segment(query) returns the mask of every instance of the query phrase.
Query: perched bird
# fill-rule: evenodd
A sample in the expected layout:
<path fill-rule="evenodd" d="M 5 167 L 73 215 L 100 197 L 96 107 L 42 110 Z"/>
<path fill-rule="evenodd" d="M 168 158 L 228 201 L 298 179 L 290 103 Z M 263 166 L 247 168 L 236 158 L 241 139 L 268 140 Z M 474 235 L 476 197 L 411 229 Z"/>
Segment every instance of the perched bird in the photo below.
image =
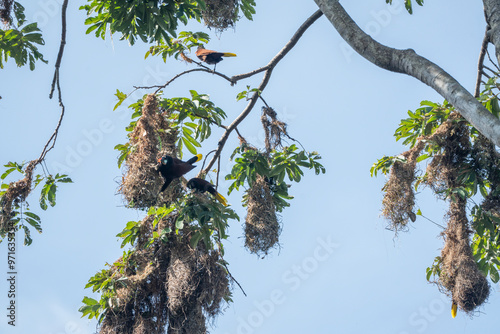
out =
<path fill-rule="evenodd" d="M 452 306 L 451 311 L 452 318 L 455 318 L 457 313 L 457 304 L 454 302 L 452 302 Z"/>
<path fill-rule="evenodd" d="M 160 191 L 163 192 L 175 178 L 179 178 L 196 167 L 192 164 L 202 159 L 202 155 L 200 153 L 192 158 L 185 162 L 179 159 L 166 155 L 158 159 L 159 165 L 157 169 L 158 171 L 163 177 L 165 181 Z"/>
<path fill-rule="evenodd" d="M 215 73 L 216 64 L 223 60 L 222 57 L 236 57 L 236 54 L 232 53 L 224 53 L 206 49 L 201 45 L 200 45 L 195 53 L 198 58 L 202 61 L 208 63 L 206 64 L 214 65 L 214 71 Z"/>
<path fill-rule="evenodd" d="M 221 194 L 216 191 L 213 185 L 209 182 L 203 179 L 197 178 L 193 178 L 188 181 L 187 186 L 188 188 L 192 189 L 197 190 L 203 193 L 208 192 L 214 196 L 222 205 L 226 206 L 228 205 L 226 200 Z"/>

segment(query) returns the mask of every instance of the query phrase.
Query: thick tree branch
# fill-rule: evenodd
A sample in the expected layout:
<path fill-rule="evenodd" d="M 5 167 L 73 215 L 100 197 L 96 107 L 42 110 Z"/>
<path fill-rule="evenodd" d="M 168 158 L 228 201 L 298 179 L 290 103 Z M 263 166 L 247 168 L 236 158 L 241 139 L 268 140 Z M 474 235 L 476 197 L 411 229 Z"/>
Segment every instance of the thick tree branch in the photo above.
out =
<path fill-rule="evenodd" d="M 491 42 L 495 47 L 495 54 L 498 62 L 500 65 L 500 0 L 483 0 L 483 2 L 487 24 L 489 25 L 488 37 Z"/>
<path fill-rule="evenodd" d="M 434 63 L 420 56 L 410 49 L 404 50 L 395 49 L 382 45 L 361 30 L 351 18 L 337 0 L 314 0 L 321 10 L 348 44 L 362 56 L 379 67 L 395 72 L 407 74 L 416 78 L 434 89 L 456 108 L 459 113 L 496 145 L 500 147 L 500 120 L 493 115 L 450 75 Z"/>
<path fill-rule="evenodd" d="M 260 84 L 257 88 L 259 92 L 254 92 L 248 104 L 239 116 L 229 125 L 219 141 L 217 150 L 211 160 L 208 164 L 204 171 L 205 175 L 210 170 L 219 157 L 224 146 L 230 134 L 248 115 L 252 110 L 256 103 L 262 91 L 264 90 L 268 83 L 274 68 L 285 55 L 293 48 L 304 33 L 322 14 L 322 12 L 318 10 L 304 22 L 287 44 L 282 49 L 265 67 L 266 68 L 264 76 Z"/>

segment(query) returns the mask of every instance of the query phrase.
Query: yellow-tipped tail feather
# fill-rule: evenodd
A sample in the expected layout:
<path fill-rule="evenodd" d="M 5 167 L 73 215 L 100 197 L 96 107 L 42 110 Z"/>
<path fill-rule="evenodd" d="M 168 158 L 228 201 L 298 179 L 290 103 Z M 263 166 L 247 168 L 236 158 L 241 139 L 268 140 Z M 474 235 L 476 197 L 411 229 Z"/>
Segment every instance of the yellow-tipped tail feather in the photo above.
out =
<path fill-rule="evenodd" d="M 202 154 L 197 154 L 196 156 L 198 159 L 194 162 L 200 161 L 202 158 Z"/>
<path fill-rule="evenodd" d="M 236 57 L 237 55 L 233 53 L 223 53 L 223 56 L 228 57 Z"/>
<path fill-rule="evenodd" d="M 452 318 L 455 318 L 457 313 L 457 305 L 454 301 L 452 304 L 451 312 Z"/>
<path fill-rule="evenodd" d="M 227 206 L 228 206 L 227 201 L 220 193 L 217 193 L 215 197 L 222 205 Z"/>

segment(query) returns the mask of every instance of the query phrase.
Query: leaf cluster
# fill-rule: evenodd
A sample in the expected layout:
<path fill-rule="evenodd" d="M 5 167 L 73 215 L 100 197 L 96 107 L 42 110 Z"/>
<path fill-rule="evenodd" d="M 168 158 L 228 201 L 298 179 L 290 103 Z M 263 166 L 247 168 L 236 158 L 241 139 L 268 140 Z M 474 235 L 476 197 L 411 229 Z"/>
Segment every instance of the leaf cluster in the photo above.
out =
<path fill-rule="evenodd" d="M 41 220 L 38 215 L 30 211 L 29 203 L 27 201 L 23 202 L 15 201 L 13 203 L 12 217 L 10 221 L 12 226 L 17 230 L 24 229 L 24 244 L 29 246 L 32 242 L 30 226 L 40 233 L 42 233 Z M 39 184 L 43 183 L 39 199 L 40 208 L 45 211 L 49 205 L 53 207 L 56 203 L 56 192 L 59 183 L 72 183 L 72 180 L 66 175 L 61 175 L 57 174 L 54 176 L 50 175 L 44 176 L 38 174 L 34 176 L 33 185 L 34 190 Z M 6 194 L 12 183 L 4 183 L 7 177 L 14 172 L 24 175 L 24 164 L 19 164 L 16 162 L 10 162 L 5 165 L 6 169 L 0 176 L 1 183 L 0 186 L 0 213 L 2 213 Z M 9 231 L 3 231 L 0 234 L 0 243 L 4 239 Z"/>
<path fill-rule="evenodd" d="M 189 19 L 201 20 L 201 11 L 205 9 L 205 2 L 201 0 L 178 1 L 174 0 L 152 0 L 148 1 L 136 0 L 127 1 L 111 0 L 89 0 L 87 4 L 79 8 L 85 11 L 89 17 L 85 20 L 85 24 L 90 26 L 86 32 L 88 34 L 94 31 L 96 37 L 100 37 L 104 39 L 108 30 L 113 34 L 116 32 L 122 33 L 120 40 L 127 40 L 132 46 L 139 38 L 145 43 L 163 41 L 170 44 L 171 37 L 176 37 L 176 31 L 180 22 L 186 25 Z"/>
<path fill-rule="evenodd" d="M 327 172 L 322 164 L 317 161 L 322 157 L 316 152 L 312 152 L 298 151 L 298 147 L 293 144 L 289 147 L 285 147 L 282 151 L 272 150 L 269 155 L 249 146 L 245 143 L 235 149 L 231 157 L 236 162 L 233 167 L 231 173 L 226 176 L 226 180 L 235 180 L 230 186 L 228 192 L 231 193 L 234 189 L 239 190 L 239 187 L 245 185 L 251 187 L 254 183 L 258 175 L 262 176 L 268 182 L 277 212 L 280 212 L 291 204 L 286 201 L 294 198 L 288 194 L 289 185 L 285 184 L 285 176 L 290 181 L 299 182 L 304 174 L 302 168 L 314 169 L 316 175 Z M 244 197 L 243 203 L 246 204 L 246 198 Z M 233 158 L 238 154 L 238 158 Z"/>
<path fill-rule="evenodd" d="M 35 62 L 39 60 L 45 63 L 48 61 L 43 58 L 43 54 L 39 52 L 36 44 L 41 45 L 45 44 L 36 22 L 27 25 L 19 29 L 0 30 L 0 68 L 4 68 L 3 60 L 5 62 L 11 57 L 15 62 L 18 67 L 25 66 L 28 62 L 30 70 L 35 70 Z"/>
<path fill-rule="evenodd" d="M 150 55 L 154 56 L 161 55 L 162 59 L 166 62 L 167 58 L 172 56 L 176 59 L 178 59 L 180 55 L 186 61 L 185 54 L 187 52 L 191 52 L 192 49 L 205 44 L 209 42 L 210 38 L 208 34 L 201 32 L 182 31 L 176 39 L 171 38 L 171 41 L 165 42 L 162 40 L 157 42 L 157 45 L 153 46 L 146 52 L 145 57 L 146 58 Z"/>
<path fill-rule="evenodd" d="M 413 14 L 412 1 L 413 0 L 404 0 L 405 8 L 407 10 L 409 14 Z M 415 1 L 418 5 L 423 6 L 424 0 L 415 0 Z M 386 0 L 386 3 L 391 4 L 393 0 Z"/>

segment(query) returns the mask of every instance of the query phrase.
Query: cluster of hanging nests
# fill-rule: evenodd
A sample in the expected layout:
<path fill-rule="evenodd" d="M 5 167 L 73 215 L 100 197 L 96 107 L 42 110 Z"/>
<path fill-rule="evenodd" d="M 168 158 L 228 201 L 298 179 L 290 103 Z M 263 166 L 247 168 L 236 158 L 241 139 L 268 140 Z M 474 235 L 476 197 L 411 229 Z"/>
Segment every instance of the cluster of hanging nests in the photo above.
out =
<path fill-rule="evenodd" d="M 34 170 L 37 164 L 37 160 L 33 160 L 28 163 L 24 171 L 24 178 L 15 182 L 10 183 L 8 188 L 5 194 L 1 197 L 0 208 L 0 234 L 3 234 L 9 230 L 9 223 L 13 217 L 13 207 L 15 207 L 25 200 L 30 193 Z"/>
<path fill-rule="evenodd" d="M 214 318 L 221 313 L 224 299 L 230 295 L 230 285 L 227 272 L 220 264 L 221 258 L 219 252 L 206 250 L 203 243 L 199 243 L 195 250 L 189 245 L 189 238 L 169 238 L 167 243 L 158 241 L 144 250 L 144 245 L 153 232 L 152 225 L 154 218 L 148 215 L 141 223 L 141 238 L 137 244 L 136 251 L 126 259 L 120 258 L 111 268 L 111 273 L 114 280 L 120 280 L 122 284 L 115 282 L 116 295 L 109 300 L 109 307 L 100 328 L 100 334 L 159 334 L 164 333 L 175 334 L 206 333 L 206 317 Z M 159 223 L 158 229 L 174 225 L 175 217 L 170 216 Z M 188 234 L 188 229 L 182 232 Z"/>
<path fill-rule="evenodd" d="M 230 283 L 228 273 L 222 263 L 222 258 L 218 250 L 208 250 L 201 241 L 194 250 L 190 245 L 191 232 L 188 225 L 176 234 L 172 232 L 168 235 L 166 242 L 157 239 L 150 245 L 146 247 L 154 232 L 160 232 L 169 227 L 174 232 L 177 212 L 174 212 L 153 226 L 155 216 L 146 216 L 140 224 L 139 233 L 134 253 L 125 260 L 121 257 L 111 268 L 113 278 L 125 284 L 116 283 L 116 296 L 111 299 L 100 329 L 100 334 L 123 333 L 137 334 L 164 333 L 166 327 L 169 334 L 194 333 L 206 333 L 206 317 L 213 318 L 220 313 L 224 301 L 230 294 Z M 176 156 L 175 142 L 177 135 L 166 119 L 166 111 L 160 110 L 156 97 L 151 93 L 144 101 L 142 114 L 129 138 L 132 150 L 125 161 L 125 173 L 120 190 L 130 207 L 142 209 L 172 201 L 182 195 L 183 190 L 178 181 L 171 184 L 163 197 L 157 198 L 163 180 L 157 170 L 157 158 L 166 154 Z"/>
<path fill-rule="evenodd" d="M 428 164 L 423 182 L 435 192 L 439 193 L 448 188 L 455 188 L 459 186 L 458 178 L 465 165 L 473 160 L 477 168 L 494 187 L 500 184 L 500 177 L 498 173 L 500 166 L 500 158 L 493 145 L 487 139 L 480 135 L 471 146 L 469 129 L 465 121 L 458 114 L 454 113 L 432 135 L 420 138 L 416 145 L 411 149 L 403 154 L 406 162 L 395 162 L 391 170 L 389 179 L 383 189 L 385 192 L 382 215 L 390 221 L 390 228 L 396 231 L 407 228 L 408 219 L 415 221 L 414 206 L 414 196 L 413 184 L 416 179 L 415 172 L 417 158 L 427 143 L 431 142 L 442 147 L 440 153 L 434 156 L 432 162 Z M 447 228 L 442 234 L 444 238 L 445 244 L 441 252 L 440 274 L 436 283 L 463 311 L 470 313 L 485 301 L 489 294 L 489 285 L 487 280 L 478 268 L 473 256 L 470 244 L 470 224 L 467 218 L 466 209 L 467 200 L 456 196 L 450 203 L 447 218 Z M 488 196 L 482 204 L 482 209 L 498 215 L 500 211 L 500 199 Z"/>

